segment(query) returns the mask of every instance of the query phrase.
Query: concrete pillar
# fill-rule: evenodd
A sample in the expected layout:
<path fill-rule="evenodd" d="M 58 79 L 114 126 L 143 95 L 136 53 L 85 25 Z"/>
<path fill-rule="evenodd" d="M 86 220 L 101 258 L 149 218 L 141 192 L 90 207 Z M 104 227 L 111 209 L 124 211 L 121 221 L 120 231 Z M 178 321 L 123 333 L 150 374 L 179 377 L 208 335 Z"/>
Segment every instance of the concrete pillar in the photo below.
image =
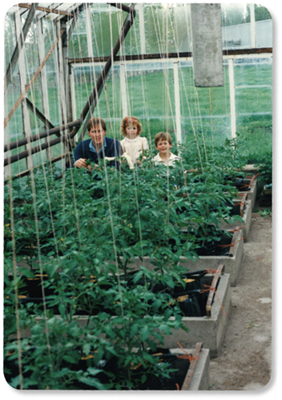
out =
<path fill-rule="evenodd" d="M 222 46 L 221 17 L 221 8 L 220 4 L 192 3 L 191 8 L 192 44 L 194 78 L 194 83 L 196 87 L 216 87 L 224 85 L 223 65 Z"/>

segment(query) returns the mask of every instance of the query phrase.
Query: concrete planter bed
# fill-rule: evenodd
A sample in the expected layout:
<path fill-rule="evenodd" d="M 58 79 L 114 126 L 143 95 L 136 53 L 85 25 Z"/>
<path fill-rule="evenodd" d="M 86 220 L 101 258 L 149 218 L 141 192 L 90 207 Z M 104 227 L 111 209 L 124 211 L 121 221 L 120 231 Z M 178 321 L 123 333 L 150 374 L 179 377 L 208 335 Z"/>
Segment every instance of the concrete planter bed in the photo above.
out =
<path fill-rule="evenodd" d="M 247 195 L 247 200 L 250 200 L 251 202 L 252 209 L 254 209 L 257 195 L 257 175 L 253 175 L 252 177 L 244 179 L 243 181 L 244 185 L 242 187 L 239 191 L 238 196 L 239 198 L 245 194 Z"/>
<path fill-rule="evenodd" d="M 243 232 L 240 230 L 236 230 L 233 233 L 231 244 L 228 256 L 199 256 L 199 258 L 194 258 L 193 260 L 183 257 L 180 258 L 180 264 L 184 267 L 190 272 L 208 269 L 216 270 L 219 264 L 224 264 L 225 268 L 225 272 L 230 275 L 230 286 L 236 286 L 237 282 L 240 272 L 244 253 L 244 249 Z M 155 266 L 153 265 L 149 256 L 144 256 L 142 260 L 136 258 L 128 264 L 128 269 L 140 269 L 141 266 L 151 270 L 155 269 Z"/>
<path fill-rule="evenodd" d="M 235 222 L 231 223 L 226 222 L 224 221 L 220 223 L 219 227 L 222 229 L 230 230 L 239 228 L 241 229 L 243 233 L 244 241 L 246 241 L 248 237 L 250 229 L 251 229 L 252 211 L 252 207 L 251 200 L 246 200 L 248 194 L 244 194 L 244 196 L 239 196 L 242 198 L 240 199 L 236 199 L 234 200 L 234 204 L 240 203 L 240 215 L 239 214 L 237 219 L 235 214 L 233 217 L 237 220 Z M 239 218 L 240 217 L 243 219 L 243 223 Z"/>
<path fill-rule="evenodd" d="M 192 355 L 193 358 L 190 365 L 188 370 L 184 381 L 180 390 L 187 390 L 191 391 L 200 390 L 208 390 L 210 383 L 209 371 L 210 357 L 210 353 L 209 349 L 203 348 L 201 343 L 197 343 L 194 349 L 184 349 L 185 351 Z M 175 349 L 170 349 L 171 353 L 179 354 L 179 348 Z"/>
<path fill-rule="evenodd" d="M 184 347 L 190 347 L 195 345 L 198 341 L 202 342 L 204 347 L 209 349 L 211 358 L 217 357 L 221 351 L 231 311 L 231 299 L 230 278 L 229 274 L 221 274 L 219 266 L 218 272 L 213 275 L 211 274 L 207 275 L 203 278 L 207 285 L 216 288 L 214 290 L 210 290 L 209 297 L 207 304 L 207 315 L 202 317 L 183 317 L 182 321 L 189 330 L 188 333 L 182 330 L 175 330 L 171 336 L 165 336 L 164 341 L 165 346 L 171 348 L 176 346 L 178 342 Z M 217 295 L 215 297 L 215 290 Z"/>
<path fill-rule="evenodd" d="M 174 390 L 189 391 L 208 390 L 210 382 L 209 372 L 210 358 L 210 350 L 202 347 L 202 343 L 196 343 L 195 347 L 191 348 L 159 349 L 156 355 L 159 359 L 159 363 L 167 362 L 176 371 L 171 373 L 170 378 L 158 378 L 148 374 L 148 381 L 137 390 L 155 391 L 162 390 Z M 18 367 L 17 362 L 14 358 L 10 360 L 8 355 L 6 359 L 5 364 L 9 371 L 7 378 L 16 377 L 18 373 Z M 86 370 L 89 365 L 86 358 L 84 357 L 75 365 L 73 365 L 73 370 Z M 93 387 L 77 381 L 73 390 L 95 390 Z M 106 363 L 112 366 L 114 371 L 116 367 L 114 362 L 111 364 L 111 359 Z M 35 382 L 33 389 L 37 389 Z M 103 375 L 103 366 L 100 373 Z M 141 364 L 136 368 L 142 368 Z M 122 390 L 128 390 L 127 388 Z"/>
<path fill-rule="evenodd" d="M 198 342 L 202 342 L 204 347 L 210 349 L 210 357 L 217 357 L 221 350 L 226 331 L 231 309 L 231 299 L 230 278 L 229 274 L 223 273 L 225 266 L 221 264 L 217 266 L 217 271 L 212 274 L 207 274 L 202 278 L 203 284 L 207 286 L 209 292 L 206 307 L 206 315 L 201 317 L 183 317 L 182 321 L 189 330 L 188 333 L 181 329 L 172 330 L 172 335 L 168 335 L 164 336 L 164 346 L 167 348 L 177 348 L 179 343 L 184 347 L 192 347 Z M 88 322 L 88 316 L 76 316 L 82 327 Z"/>
<path fill-rule="evenodd" d="M 188 333 L 181 329 L 173 330 L 171 335 L 164 335 L 164 346 L 169 349 L 178 347 L 178 342 L 183 347 L 193 347 L 198 341 L 203 342 L 204 347 L 210 349 L 210 357 L 216 357 L 220 352 L 224 338 L 231 310 L 231 301 L 230 278 L 229 274 L 224 274 L 224 265 L 222 264 L 217 266 L 217 270 L 213 273 L 204 275 L 201 279 L 204 290 L 208 292 L 206 304 L 206 315 L 197 317 L 182 317 L 183 324 L 189 329 Z M 78 315 L 73 317 L 78 321 L 80 326 L 82 327 L 89 323 L 89 319 L 88 315 Z M 20 338 L 26 338 L 31 336 L 30 328 L 20 331 Z M 35 317 L 38 323 L 43 317 Z M 14 334 L 10 339 L 17 339 Z M 61 318 L 58 314 L 57 318 Z"/>

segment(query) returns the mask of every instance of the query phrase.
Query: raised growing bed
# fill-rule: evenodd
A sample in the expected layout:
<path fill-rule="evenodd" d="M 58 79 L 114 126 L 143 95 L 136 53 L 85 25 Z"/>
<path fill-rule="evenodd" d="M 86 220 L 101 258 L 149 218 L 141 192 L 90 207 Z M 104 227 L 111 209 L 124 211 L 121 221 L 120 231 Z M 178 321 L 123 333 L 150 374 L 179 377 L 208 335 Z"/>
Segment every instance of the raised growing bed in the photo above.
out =
<path fill-rule="evenodd" d="M 244 196 L 246 193 L 247 197 L 247 200 L 251 201 L 251 205 L 252 209 L 253 210 L 255 206 L 257 194 L 257 175 L 252 175 L 254 176 L 247 177 L 243 179 L 242 184 L 238 189 L 239 190 L 238 197 Z"/>
<path fill-rule="evenodd" d="M 205 275 L 201 278 L 204 287 L 208 292 L 205 315 L 201 316 L 187 317 L 182 317 L 182 321 L 189 330 L 188 333 L 182 329 L 172 330 L 172 335 L 168 335 L 164 336 L 164 346 L 168 348 L 177 348 L 179 342 L 184 347 L 193 347 L 198 341 L 203 342 L 203 347 L 210 349 L 210 357 L 217 357 L 221 350 L 226 331 L 231 309 L 231 299 L 230 278 L 229 274 L 224 274 L 224 265 L 217 265 L 217 271 Z M 77 316 L 81 326 L 87 324 L 88 316 Z"/>
<path fill-rule="evenodd" d="M 192 314 L 187 313 L 184 315 L 194 315 L 192 316 L 182 316 L 182 323 L 189 329 L 188 333 L 181 329 L 173 330 L 172 335 L 164 335 L 164 346 L 168 348 L 176 348 L 180 342 L 183 347 L 190 347 L 195 345 L 199 341 L 203 342 L 204 347 L 210 349 L 211 358 L 217 356 L 221 349 L 225 334 L 231 309 L 230 277 L 229 274 L 224 274 L 224 265 L 217 265 L 217 269 L 211 273 L 207 271 L 198 271 L 200 285 L 202 289 L 199 292 L 199 296 L 201 296 L 204 302 L 204 312 L 202 312 L 203 305 L 201 300 L 198 301 L 201 306 L 201 312 L 197 314 L 192 308 Z M 176 292 L 174 298 L 176 303 L 181 303 L 189 305 L 189 298 L 192 294 L 187 295 L 180 292 Z M 89 321 L 89 317 L 86 311 L 84 315 L 78 315 L 74 316 L 81 327 L 85 326 Z M 25 330 L 21 330 L 20 334 L 21 338 L 30 337 L 30 329 L 28 328 Z M 37 298 L 33 299 L 29 298 L 29 301 L 40 301 Z M 36 317 L 36 320 L 40 321 L 42 317 Z M 196 274 L 189 273 L 189 277 Z M 58 314 L 57 318 L 62 318 Z"/>
<path fill-rule="evenodd" d="M 203 279 L 206 285 L 215 289 L 210 289 L 207 304 L 207 312 L 205 316 L 199 317 L 183 317 L 182 321 L 189 330 L 188 333 L 183 330 L 174 330 L 172 335 L 168 336 L 165 336 L 164 341 L 165 346 L 170 348 L 174 347 L 178 342 L 182 344 L 183 347 L 190 347 L 195 345 L 198 341 L 202 342 L 204 347 L 209 349 L 211 358 L 217 357 L 221 351 L 231 311 L 231 299 L 230 278 L 229 274 L 222 274 L 223 267 L 221 264 L 215 274 L 207 274 Z"/>
<path fill-rule="evenodd" d="M 248 236 L 251 228 L 252 212 L 252 207 L 251 200 L 247 200 L 247 194 L 245 193 L 238 199 L 234 199 L 234 212 L 231 216 L 236 220 L 232 223 L 230 223 L 223 221 L 219 224 L 220 229 L 232 230 L 237 229 L 239 226 L 243 233 L 244 241 L 247 241 Z M 242 222 L 240 218 L 244 219 Z"/>
<path fill-rule="evenodd" d="M 209 372 L 210 354 L 209 349 L 203 348 L 202 343 L 196 343 L 194 348 L 184 349 L 182 346 L 174 349 L 158 348 L 154 356 L 158 358 L 158 364 L 161 368 L 162 363 L 168 363 L 169 368 L 174 369 L 169 378 L 157 377 L 149 373 L 146 382 L 133 390 L 148 390 L 152 391 L 165 390 L 179 390 L 184 391 L 209 390 Z M 96 367 L 101 370 L 99 377 L 101 384 L 107 384 L 107 376 L 104 371 L 116 375 L 117 368 L 115 362 L 115 357 L 106 361 L 102 359 Z M 6 378 L 9 383 L 18 376 L 18 367 L 17 358 L 15 358 L 13 352 L 10 351 L 5 358 L 4 364 L 7 369 Z M 78 370 L 87 370 L 88 367 L 94 366 L 93 362 L 95 355 L 94 353 L 85 357 L 81 356 L 80 360 L 75 364 L 69 364 L 65 363 L 65 367 Z M 97 390 L 85 382 L 75 381 L 72 385 L 71 389 L 76 390 Z M 141 363 L 134 368 L 135 372 L 139 369 L 146 373 Z M 38 389 L 37 383 L 33 382 L 31 389 Z M 29 352 L 33 351 L 33 347 L 30 345 Z M 23 376 L 24 379 L 29 376 Z M 124 390 L 128 390 L 126 387 Z"/>
<path fill-rule="evenodd" d="M 219 264 L 224 264 L 225 268 L 225 272 L 230 275 L 230 286 L 236 286 L 239 275 L 241 270 L 244 252 L 244 241 L 243 232 L 240 230 L 235 230 L 233 233 L 231 229 L 232 235 L 232 239 L 229 245 L 229 250 L 225 252 L 228 255 L 201 255 L 197 257 L 199 258 L 189 259 L 184 257 L 180 257 L 180 265 L 186 268 L 191 272 L 201 270 L 211 269 L 216 270 Z M 149 256 L 144 256 L 142 260 L 136 257 L 134 261 L 132 259 L 127 266 L 130 268 L 138 269 L 142 266 L 148 269 L 153 270 L 155 267 L 153 263 Z M 227 245 L 223 245 L 227 250 L 228 246 Z"/>

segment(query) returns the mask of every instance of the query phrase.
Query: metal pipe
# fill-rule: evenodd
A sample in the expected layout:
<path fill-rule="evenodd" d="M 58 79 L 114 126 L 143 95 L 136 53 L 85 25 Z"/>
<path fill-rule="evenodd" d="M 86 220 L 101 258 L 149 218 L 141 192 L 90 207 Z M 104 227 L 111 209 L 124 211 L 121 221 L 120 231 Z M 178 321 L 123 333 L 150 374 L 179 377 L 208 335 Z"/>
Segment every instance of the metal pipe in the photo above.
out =
<path fill-rule="evenodd" d="M 8 165 L 18 161 L 25 158 L 38 152 L 46 149 L 62 142 L 66 139 L 68 135 L 66 136 L 61 136 L 49 142 L 41 144 L 28 150 L 22 152 L 12 156 L 10 156 L 4 159 L 4 167 Z"/>
<path fill-rule="evenodd" d="M 4 152 L 23 146 L 27 144 L 47 137 L 61 132 L 67 129 L 72 128 L 75 126 L 81 125 L 82 121 L 81 120 L 77 120 L 64 125 L 47 130 L 37 134 L 33 135 L 30 136 L 8 144 L 4 145 Z"/>
<path fill-rule="evenodd" d="M 128 6 L 121 3 L 107 3 L 110 5 L 117 8 L 122 9 L 122 10 L 127 12 L 130 13 L 128 12 L 133 12 L 135 17 L 135 15 L 136 11 L 132 8 Z"/>
<path fill-rule="evenodd" d="M 52 164 L 59 161 L 64 158 L 69 158 L 68 162 L 72 161 L 70 159 L 70 153 L 68 152 L 53 158 L 49 161 L 44 163 L 37 166 L 35 166 L 31 169 L 29 169 L 17 174 L 11 178 L 13 180 L 27 175 L 34 169 L 38 168 L 43 165 L 50 163 Z M 9 179 L 5 179 L 4 184 L 7 184 L 10 179 L 8 178 Z"/>

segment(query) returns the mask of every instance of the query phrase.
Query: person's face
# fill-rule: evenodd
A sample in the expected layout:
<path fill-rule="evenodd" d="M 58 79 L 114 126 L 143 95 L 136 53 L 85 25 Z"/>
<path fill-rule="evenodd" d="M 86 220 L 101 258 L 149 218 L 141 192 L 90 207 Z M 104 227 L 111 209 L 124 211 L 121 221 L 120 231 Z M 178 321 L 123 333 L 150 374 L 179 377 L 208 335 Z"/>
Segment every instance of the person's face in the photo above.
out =
<path fill-rule="evenodd" d="M 161 154 L 169 154 L 170 150 L 172 146 L 172 144 L 171 144 L 166 140 L 159 140 L 156 146 L 156 148 L 159 152 Z"/>
<path fill-rule="evenodd" d="M 133 139 L 137 137 L 138 133 L 138 128 L 136 124 L 133 124 L 129 123 L 126 127 L 126 134 L 129 139 Z"/>
<path fill-rule="evenodd" d="M 88 130 L 88 134 L 92 140 L 93 143 L 96 144 L 103 144 L 104 142 L 104 138 L 106 134 L 106 132 L 99 123 L 98 125 L 93 126 L 89 132 Z"/>

